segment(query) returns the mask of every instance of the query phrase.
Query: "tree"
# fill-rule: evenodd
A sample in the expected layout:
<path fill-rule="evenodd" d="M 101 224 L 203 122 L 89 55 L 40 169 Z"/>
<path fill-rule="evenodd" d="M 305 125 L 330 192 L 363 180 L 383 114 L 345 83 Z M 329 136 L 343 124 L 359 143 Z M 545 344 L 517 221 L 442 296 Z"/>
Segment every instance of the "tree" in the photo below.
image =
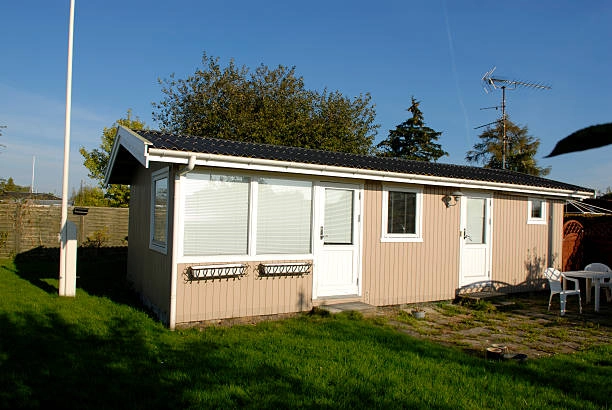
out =
<path fill-rule="evenodd" d="M 110 154 L 116 137 L 118 124 L 134 130 L 145 129 L 145 124 L 138 117 L 132 119 L 131 110 L 127 110 L 127 118 L 122 118 L 118 120 L 109 128 L 105 127 L 101 138 L 102 142 L 99 148 L 88 151 L 82 146 L 79 151 L 84 158 L 84 165 L 89 171 L 88 176 L 94 180 L 98 180 L 100 188 L 104 190 L 104 196 L 108 201 L 109 206 L 116 207 L 127 207 L 129 204 L 129 186 L 116 184 L 105 187 L 104 182 L 105 172 L 110 158 Z"/>
<path fill-rule="evenodd" d="M 540 143 L 539 139 L 528 135 L 528 130 L 527 126 L 521 127 L 506 118 L 506 137 L 507 141 L 506 152 L 506 169 L 527 174 L 538 176 L 544 176 L 550 173 L 550 167 L 545 168 L 539 167 L 535 158 Z M 466 161 L 474 163 L 481 163 L 486 168 L 502 169 L 503 124 L 499 120 L 494 126 L 490 126 L 485 129 L 479 137 L 482 140 L 474 145 L 474 149 L 467 152 L 466 157 Z"/>
<path fill-rule="evenodd" d="M 608 186 L 605 193 L 599 192 L 598 197 L 598 199 L 612 200 L 612 188 L 609 186 Z"/>
<path fill-rule="evenodd" d="M 201 69 L 185 79 L 176 79 L 172 74 L 169 79 L 159 80 L 164 96 L 162 101 L 154 104 L 153 118 L 160 124 L 160 128 L 169 132 L 234 140 L 365 154 L 371 153 L 373 140 L 379 125 L 374 125 L 375 111 L 369 94 L 361 95 L 352 99 L 345 97 L 339 91 L 330 92 L 326 89 L 321 92 L 306 89 L 303 78 L 296 75 L 295 69 L 280 65 L 273 70 L 262 64 L 253 71 L 244 66 L 238 68 L 232 59 L 225 67 L 220 66 L 218 58 L 208 57 L 204 52 Z"/>
<path fill-rule="evenodd" d="M 431 162 L 436 161 L 441 157 L 449 154 L 442 149 L 440 144 L 436 143 L 439 137 L 442 133 L 425 126 L 423 114 L 419 108 L 419 102 L 412 96 L 412 105 L 406 110 L 412 113 L 412 117 L 398 125 L 394 130 L 390 130 L 387 138 L 377 145 L 378 150 L 376 155 L 390 157 L 397 157 L 405 159 Z"/>
<path fill-rule="evenodd" d="M 105 196 L 104 191 L 99 187 L 81 186 L 78 192 L 73 191 L 71 198 L 75 206 L 85 206 L 102 207 L 109 206 L 109 200 Z"/>
<path fill-rule="evenodd" d="M 5 192 L 30 192 L 30 187 L 26 186 L 22 186 L 15 184 L 15 183 L 12 177 L 7 178 L 9 179 L 0 179 L 0 193 Z"/>

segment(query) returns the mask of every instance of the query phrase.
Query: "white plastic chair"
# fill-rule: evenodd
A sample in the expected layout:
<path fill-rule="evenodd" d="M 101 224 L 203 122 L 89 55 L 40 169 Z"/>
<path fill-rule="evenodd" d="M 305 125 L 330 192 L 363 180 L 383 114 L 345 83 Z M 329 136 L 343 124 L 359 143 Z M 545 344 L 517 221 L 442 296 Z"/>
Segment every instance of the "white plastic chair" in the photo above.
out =
<path fill-rule="evenodd" d="M 559 294 L 560 298 L 560 306 L 561 316 L 565 315 L 566 298 L 570 295 L 577 295 L 579 298 L 579 303 L 580 313 L 582 314 L 581 298 L 578 279 L 566 277 L 565 275 L 558 270 L 553 268 L 547 268 L 544 273 L 549 283 L 551 293 L 550 294 L 548 309 L 550 311 L 552 299 L 555 294 Z M 574 284 L 574 289 L 570 289 L 564 290 L 562 284 L 562 279 L 573 282 Z"/>
<path fill-rule="evenodd" d="M 612 269 L 606 265 L 602 263 L 591 263 L 586 266 L 584 270 L 588 271 L 605 272 L 612 272 Z M 600 288 L 604 288 L 606 292 L 606 296 L 608 303 L 612 298 L 612 280 L 606 281 L 600 281 Z M 592 288 L 596 285 L 592 284 Z"/>

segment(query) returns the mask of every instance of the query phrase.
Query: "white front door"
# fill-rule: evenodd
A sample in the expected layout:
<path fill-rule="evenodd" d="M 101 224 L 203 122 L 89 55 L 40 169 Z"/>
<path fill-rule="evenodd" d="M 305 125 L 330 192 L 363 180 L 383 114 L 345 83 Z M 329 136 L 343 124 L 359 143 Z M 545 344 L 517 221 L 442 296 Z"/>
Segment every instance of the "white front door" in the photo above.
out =
<path fill-rule="evenodd" d="M 360 295 L 359 278 L 360 268 L 361 216 L 361 187 L 357 185 L 322 183 L 317 185 L 315 201 L 314 249 L 313 298 L 333 296 Z"/>
<path fill-rule="evenodd" d="M 492 202 L 490 195 L 482 194 L 466 194 L 460 199 L 461 207 L 461 232 L 460 239 L 461 255 L 459 285 L 460 287 L 473 283 L 491 280 L 491 238 L 492 216 L 491 210 Z"/>

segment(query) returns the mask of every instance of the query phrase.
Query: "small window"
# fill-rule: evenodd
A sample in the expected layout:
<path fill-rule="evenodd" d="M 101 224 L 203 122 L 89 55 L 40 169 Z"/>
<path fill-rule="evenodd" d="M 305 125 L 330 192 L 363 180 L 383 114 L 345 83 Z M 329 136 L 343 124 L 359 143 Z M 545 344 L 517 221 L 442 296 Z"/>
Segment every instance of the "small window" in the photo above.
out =
<path fill-rule="evenodd" d="M 546 224 L 546 203 L 544 200 L 536 198 L 529 198 L 528 203 L 528 224 Z"/>
<path fill-rule="evenodd" d="M 389 187 L 383 187 L 383 218 L 382 225 L 383 229 L 381 241 L 398 242 L 422 241 L 421 231 L 422 217 L 421 213 L 422 195 L 422 190 L 416 189 Z"/>
<path fill-rule="evenodd" d="M 168 169 L 166 168 L 155 172 L 152 175 L 151 215 L 150 234 L 150 248 L 165 254 L 167 250 L 168 222 Z"/>

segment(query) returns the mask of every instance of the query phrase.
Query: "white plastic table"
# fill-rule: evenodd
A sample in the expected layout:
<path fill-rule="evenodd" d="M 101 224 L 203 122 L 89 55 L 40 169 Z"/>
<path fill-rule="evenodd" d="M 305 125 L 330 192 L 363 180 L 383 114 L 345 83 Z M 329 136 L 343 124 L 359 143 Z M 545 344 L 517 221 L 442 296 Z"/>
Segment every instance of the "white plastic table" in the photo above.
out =
<path fill-rule="evenodd" d="M 600 285 L 602 280 L 608 278 L 612 279 L 612 273 L 608 272 L 604 272 L 590 271 L 581 270 L 579 271 L 569 271 L 563 272 L 563 275 L 573 278 L 582 278 L 586 279 L 586 300 L 588 304 L 590 300 L 591 281 L 594 281 L 595 289 L 595 306 L 594 308 L 595 312 L 599 312 L 600 302 Z"/>

